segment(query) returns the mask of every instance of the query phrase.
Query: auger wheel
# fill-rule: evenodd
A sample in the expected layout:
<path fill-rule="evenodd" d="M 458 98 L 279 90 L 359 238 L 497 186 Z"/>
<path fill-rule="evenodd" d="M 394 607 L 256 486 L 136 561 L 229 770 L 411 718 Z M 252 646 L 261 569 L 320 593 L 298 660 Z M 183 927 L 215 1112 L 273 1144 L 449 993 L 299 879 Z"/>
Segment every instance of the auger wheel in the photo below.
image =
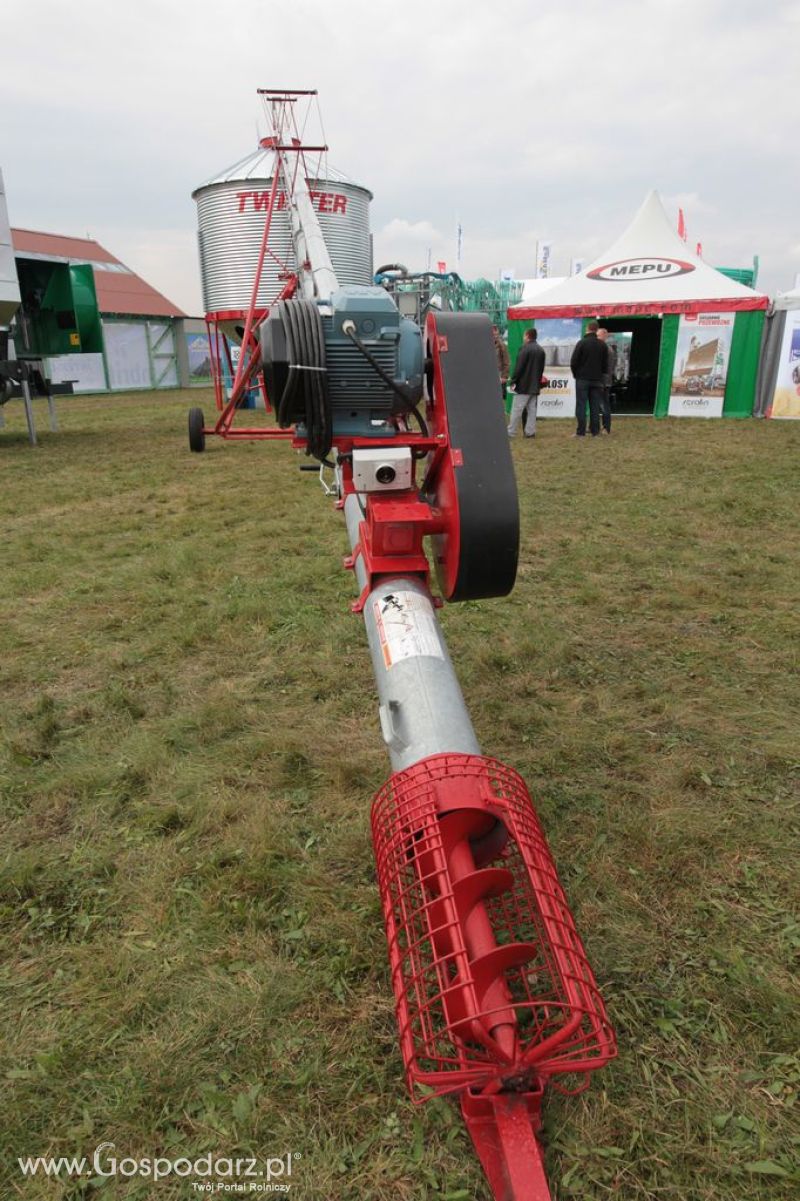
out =
<path fill-rule="evenodd" d="M 435 562 L 439 586 L 448 602 L 502 596 L 511 592 L 516 576 L 519 541 L 519 506 L 490 322 L 485 313 L 430 314 L 425 328 L 428 396 L 427 419 L 431 434 L 444 436 L 446 451 L 438 454 L 430 465 L 424 488 L 426 500 L 445 517 L 445 530 L 433 539 Z"/>
<path fill-rule="evenodd" d="M 194 407 L 189 410 L 188 419 L 188 430 L 190 450 L 196 453 L 202 453 L 205 448 L 204 417 L 203 411 L 198 407 Z"/>

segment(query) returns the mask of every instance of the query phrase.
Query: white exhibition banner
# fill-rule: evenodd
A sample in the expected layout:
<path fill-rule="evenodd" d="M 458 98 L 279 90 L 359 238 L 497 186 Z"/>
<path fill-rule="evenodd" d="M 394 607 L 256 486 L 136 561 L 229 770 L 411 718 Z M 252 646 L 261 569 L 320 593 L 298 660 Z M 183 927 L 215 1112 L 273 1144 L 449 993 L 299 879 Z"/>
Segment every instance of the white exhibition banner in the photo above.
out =
<path fill-rule="evenodd" d="M 582 337 L 583 321 L 579 318 L 545 318 L 534 321 L 539 343 L 545 351 L 546 361 L 544 373 L 549 385 L 540 392 L 536 415 L 545 418 L 574 418 L 576 409 L 575 381 L 570 369 L 569 364 L 575 345 Z"/>
<path fill-rule="evenodd" d="M 800 309 L 786 310 L 786 321 L 781 345 L 775 389 L 768 416 L 775 418 L 787 418 L 800 419 Z"/>
<path fill-rule="evenodd" d="M 103 327 L 110 386 L 111 390 L 128 390 L 152 387 L 149 352 L 146 329 L 144 323 L 123 322 L 104 322 Z"/>
<path fill-rule="evenodd" d="M 575 381 L 568 367 L 554 367 L 545 368 L 545 374 L 548 381 L 548 386 L 540 391 L 537 409 L 537 417 L 550 417 L 571 418 L 575 416 L 576 406 Z"/>
<path fill-rule="evenodd" d="M 73 382 L 73 393 L 105 392 L 107 388 L 102 353 L 86 353 L 82 354 L 53 356 L 47 360 L 47 370 L 52 383 Z"/>
<path fill-rule="evenodd" d="M 186 332 L 185 335 L 191 383 L 212 382 L 210 342 L 208 333 Z"/>
<path fill-rule="evenodd" d="M 721 417 L 722 413 L 735 314 L 729 313 L 681 313 L 671 385 L 668 414 L 675 417 Z"/>
<path fill-rule="evenodd" d="M 229 400 L 233 393 L 233 384 L 235 375 L 238 369 L 241 353 L 241 345 L 227 338 L 233 374 L 228 371 L 227 363 L 223 355 L 222 362 L 222 369 L 226 390 L 226 396 Z M 265 409 L 264 400 L 259 386 L 255 386 L 247 389 L 246 399 L 241 407 Z"/>

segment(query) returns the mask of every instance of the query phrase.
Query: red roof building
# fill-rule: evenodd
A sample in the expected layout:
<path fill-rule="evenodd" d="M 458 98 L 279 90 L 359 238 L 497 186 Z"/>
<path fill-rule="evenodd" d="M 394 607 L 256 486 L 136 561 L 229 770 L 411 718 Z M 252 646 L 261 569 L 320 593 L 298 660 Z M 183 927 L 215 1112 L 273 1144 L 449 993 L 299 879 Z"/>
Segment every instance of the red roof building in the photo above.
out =
<path fill-rule="evenodd" d="M 99 310 L 102 315 L 183 318 L 188 315 L 162 294 L 150 285 L 94 240 L 12 228 L 11 233 L 13 249 L 16 257 L 70 263 L 90 264 L 93 270 Z"/>
<path fill-rule="evenodd" d="M 47 346 L 55 348 L 44 352 L 45 370 L 53 383 L 71 382 L 74 393 L 96 393 L 208 385 L 210 381 L 208 335 L 203 319 L 192 318 L 95 240 L 13 228 L 10 237 L 20 281 L 24 273 L 30 284 L 30 304 L 24 295 L 17 315 L 15 341 L 19 333 L 24 347 Z M 68 296 L 63 287 L 43 304 L 37 292 L 48 288 L 58 272 L 69 277 Z M 80 310 L 83 325 L 78 327 L 78 293 L 73 291 L 72 276 L 83 281 L 91 276 L 91 288 L 81 283 Z M 60 316 L 71 320 L 69 345 L 64 345 L 64 325 L 57 324 Z"/>

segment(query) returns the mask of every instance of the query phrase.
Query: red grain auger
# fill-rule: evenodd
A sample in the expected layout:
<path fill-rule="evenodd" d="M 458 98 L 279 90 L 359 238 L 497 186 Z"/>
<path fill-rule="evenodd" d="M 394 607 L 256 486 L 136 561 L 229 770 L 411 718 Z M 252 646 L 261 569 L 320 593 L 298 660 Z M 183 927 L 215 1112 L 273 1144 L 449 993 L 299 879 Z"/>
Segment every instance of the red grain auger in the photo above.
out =
<path fill-rule="evenodd" d="M 515 584 L 519 536 L 518 504 L 490 323 L 485 314 L 429 312 L 423 328 L 401 315 L 383 287 L 338 283 L 309 191 L 309 170 L 293 107 L 305 93 L 263 91 L 273 127 L 274 182 L 264 216 L 263 261 L 280 185 L 292 227 L 293 264 L 274 303 L 259 307 L 257 279 L 242 335 L 241 358 L 222 427 L 206 428 L 199 409 L 190 414 L 190 446 L 202 450 L 207 433 L 230 434 L 244 390 L 258 378 L 278 423 L 236 432 L 240 437 L 285 438 L 330 469 L 338 507 L 344 510 L 351 551 L 344 564 L 355 573 L 360 595 L 351 607 L 364 618 L 378 692 L 381 727 L 393 772 L 372 803 L 372 830 L 405 1073 L 414 1101 L 447 1094 L 458 1095 L 462 1113 L 497 1201 L 545 1201 L 550 1197 L 537 1136 L 545 1087 L 574 1094 L 588 1086 L 588 1074 L 616 1055 L 614 1036 L 527 787 L 516 771 L 481 753 L 439 626 L 424 539 L 429 540 L 439 591 L 445 602 L 505 596 Z"/>

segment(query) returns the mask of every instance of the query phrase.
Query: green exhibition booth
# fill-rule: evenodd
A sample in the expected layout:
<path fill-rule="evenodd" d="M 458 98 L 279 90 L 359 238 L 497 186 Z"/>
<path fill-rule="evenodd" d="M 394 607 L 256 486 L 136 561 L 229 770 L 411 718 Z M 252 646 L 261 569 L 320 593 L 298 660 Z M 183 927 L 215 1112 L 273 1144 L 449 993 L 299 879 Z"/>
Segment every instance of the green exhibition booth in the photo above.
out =
<path fill-rule="evenodd" d="M 668 415 L 671 389 L 674 376 L 680 319 L 680 313 L 662 316 L 614 317 L 600 317 L 598 322 L 612 333 L 627 333 L 631 334 L 630 355 L 630 378 L 643 381 L 642 390 L 628 400 L 628 408 L 618 409 L 618 413 L 648 413 L 660 418 Z M 763 309 L 736 312 L 734 319 L 722 413 L 722 417 L 752 417 L 765 313 Z M 515 318 L 513 308 L 508 310 L 508 348 L 512 366 L 522 343 L 525 329 L 542 325 L 547 318 Z M 585 332 L 589 317 L 581 320 L 581 333 Z"/>
<path fill-rule="evenodd" d="M 537 291 L 508 309 L 508 350 L 513 365 L 526 329 L 535 327 L 546 354 L 545 372 L 550 382 L 539 397 L 540 416 L 573 416 L 575 403 L 574 384 L 569 367 L 571 349 L 593 319 L 608 331 L 608 340 L 616 352 L 616 371 L 611 393 L 612 412 L 655 416 L 746 417 L 753 415 L 767 297 L 741 282 L 737 272 L 716 270 L 690 249 L 672 226 L 656 192 L 651 192 L 623 235 L 583 271 Z"/>

